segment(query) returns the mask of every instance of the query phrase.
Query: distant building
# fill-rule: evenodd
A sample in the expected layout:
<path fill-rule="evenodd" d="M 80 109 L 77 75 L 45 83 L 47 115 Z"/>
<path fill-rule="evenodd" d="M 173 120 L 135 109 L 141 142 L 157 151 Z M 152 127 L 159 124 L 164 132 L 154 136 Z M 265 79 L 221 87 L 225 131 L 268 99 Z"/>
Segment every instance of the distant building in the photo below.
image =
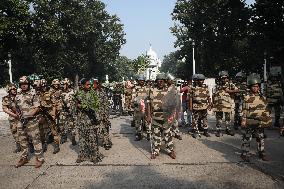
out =
<path fill-rule="evenodd" d="M 146 53 L 146 54 L 149 58 L 150 59 L 150 63 L 148 67 L 146 69 L 144 73 L 144 74 L 146 78 L 146 79 L 150 79 L 155 80 L 158 73 L 159 73 L 159 69 L 161 66 L 162 62 L 158 57 L 157 53 L 153 50 L 151 44 L 149 49 Z"/>

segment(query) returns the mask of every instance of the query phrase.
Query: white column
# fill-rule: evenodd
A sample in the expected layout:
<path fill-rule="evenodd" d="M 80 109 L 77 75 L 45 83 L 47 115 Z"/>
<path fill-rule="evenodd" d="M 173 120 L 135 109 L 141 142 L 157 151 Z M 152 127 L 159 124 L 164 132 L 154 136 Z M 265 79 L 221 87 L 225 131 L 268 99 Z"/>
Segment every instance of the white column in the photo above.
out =
<path fill-rule="evenodd" d="M 7 63 L 8 63 L 9 69 L 10 84 L 11 83 L 13 83 L 12 74 L 12 66 L 11 59 L 11 55 L 9 52 L 8 57 L 9 59 Z"/>
<path fill-rule="evenodd" d="M 195 43 L 193 39 L 192 41 L 193 55 L 193 74 L 195 74 L 196 73 L 195 68 Z"/>

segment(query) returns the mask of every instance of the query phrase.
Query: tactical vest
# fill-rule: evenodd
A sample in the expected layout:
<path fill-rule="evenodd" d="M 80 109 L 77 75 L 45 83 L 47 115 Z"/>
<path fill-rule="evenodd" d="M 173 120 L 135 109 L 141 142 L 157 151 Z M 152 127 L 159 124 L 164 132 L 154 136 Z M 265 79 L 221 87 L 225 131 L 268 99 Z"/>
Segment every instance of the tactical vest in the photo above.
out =
<path fill-rule="evenodd" d="M 46 91 L 47 92 L 43 92 L 41 95 L 40 102 L 41 100 L 41 106 L 44 108 L 51 108 L 53 103 L 52 102 L 51 96 L 50 92 Z"/>
<path fill-rule="evenodd" d="M 281 84 L 279 82 L 275 83 L 273 83 L 269 82 L 267 85 L 267 89 L 266 93 L 268 104 L 275 104 L 280 103 L 283 97 L 283 93 L 282 91 Z"/>
<path fill-rule="evenodd" d="M 250 93 L 244 97 L 243 110 L 243 117 L 246 118 L 247 124 L 250 127 L 268 127 L 272 125 L 272 119 L 270 113 L 267 109 L 267 102 L 263 96 L 259 94 L 255 95 Z"/>
<path fill-rule="evenodd" d="M 190 95 L 192 99 L 193 106 L 193 110 L 202 110 L 207 109 L 208 105 L 208 98 L 210 97 L 209 94 L 208 86 L 204 84 L 204 85 L 200 86 L 202 87 L 196 86 L 191 88 L 191 92 Z"/>
<path fill-rule="evenodd" d="M 230 89 L 232 88 L 230 83 L 226 83 L 225 85 L 220 85 L 216 86 L 215 93 L 213 94 L 214 110 L 218 112 L 220 111 L 225 112 L 231 112 L 232 102 L 230 94 L 225 91 L 226 89 Z"/>

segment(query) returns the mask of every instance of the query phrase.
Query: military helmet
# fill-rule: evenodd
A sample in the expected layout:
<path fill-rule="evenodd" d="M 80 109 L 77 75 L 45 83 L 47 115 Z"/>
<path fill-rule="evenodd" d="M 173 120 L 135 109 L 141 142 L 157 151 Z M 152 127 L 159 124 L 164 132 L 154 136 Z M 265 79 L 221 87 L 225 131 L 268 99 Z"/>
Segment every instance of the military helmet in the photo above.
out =
<path fill-rule="evenodd" d="M 67 84 L 69 87 L 71 85 L 71 81 L 67 78 L 65 78 L 61 81 L 63 85 Z"/>
<path fill-rule="evenodd" d="M 167 76 L 166 74 L 168 80 L 175 80 L 175 78 L 172 74 L 168 73 L 167 72 Z"/>
<path fill-rule="evenodd" d="M 228 71 L 220 71 L 219 73 L 219 77 L 222 77 L 220 78 L 225 77 L 229 77 Z"/>
<path fill-rule="evenodd" d="M 39 79 L 37 79 L 33 81 L 33 86 L 40 87 L 41 85 L 41 80 Z"/>
<path fill-rule="evenodd" d="M 205 76 L 202 74 L 196 74 L 197 76 L 196 75 L 196 80 L 205 80 Z"/>
<path fill-rule="evenodd" d="M 197 80 L 198 74 L 193 74 L 192 76 L 192 80 Z"/>
<path fill-rule="evenodd" d="M 256 84 L 260 84 L 261 82 L 260 76 L 257 74 L 252 74 L 248 76 L 247 79 L 247 84 L 248 86 Z"/>
<path fill-rule="evenodd" d="M 53 79 L 51 84 L 52 86 L 55 85 L 60 85 L 60 80 L 58 79 Z"/>
<path fill-rule="evenodd" d="M 159 73 L 158 75 L 157 73 L 156 80 L 162 80 L 166 79 L 165 74 L 163 73 Z"/>
<path fill-rule="evenodd" d="M 10 83 L 10 85 L 9 83 L 6 87 L 6 92 L 8 93 L 13 89 L 17 90 L 17 88 L 15 84 Z"/>
<path fill-rule="evenodd" d="M 235 77 L 239 77 L 244 78 L 245 76 L 246 75 L 242 72 L 238 72 Z"/>
<path fill-rule="evenodd" d="M 137 80 L 141 80 L 145 81 L 145 77 L 143 75 L 139 75 L 137 79 Z"/>
<path fill-rule="evenodd" d="M 29 83 L 29 78 L 26 76 L 22 76 L 21 78 L 20 76 L 19 83 L 20 84 L 29 84 L 30 82 Z"/>
<path fill-rule="evenodd" d="M 42 79 L 40 80 L 41 86 L 46 86 L 47 85 L 47 81 L 44 79 Z"/>

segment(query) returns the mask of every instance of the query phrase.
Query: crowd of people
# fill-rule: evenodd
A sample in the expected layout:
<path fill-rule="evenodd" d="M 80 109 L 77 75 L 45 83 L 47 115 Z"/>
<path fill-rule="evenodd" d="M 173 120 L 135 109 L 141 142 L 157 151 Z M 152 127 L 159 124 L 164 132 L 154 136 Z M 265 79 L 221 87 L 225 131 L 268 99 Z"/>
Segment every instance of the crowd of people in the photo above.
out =
<path fill-rule="evenodd" d="M 193 138 L 210 137 L 213 129 L 217 138 L 224 134 L 234 136 L 236 131 L 242 128 L 241 158 L 245 161 L 250 161 L 249 149 L 252 138 L 256 138 L 258 155 L 264 161 L 268 161 L 264 146 L 265 134 L 265 128 L 272 127 L 272 118 L 271 113 L 273 108 L 275 113 L 274 127 L 279 128 L 280 134 L 284 135 L 283 128 L 280 123 L 281 106 L 283 106 L 283 88 L 277 74 L 271 74 L 263 92 L 261 92 L 261 81 L 259 75 L 253 74 L 247 76 L 241 72 L 237 73 L 233 83 L 227 71 L 220 71 L 216 81 L 216 85 L 211 99 L 209 88 L 204 82 L 206 78 L 203 74 L 196 74 L 187 82 L 180 86 L 175 83 L 175 79 L 171 74 L 159 73 L 154 81 L 148 80 L 142 75 L 138 76 L 136 80 L 128 80 L 117 89 L 110 89 L 99 83 L 97 79 L 90 79 L 84 78 L 79 81 L 77 87 L 67 78 L 62 80 L 54 79 L 49 87 L 45 79 L 36 78 L 32 80 L 26 76 L 22 76 L 19 81 L 19 90 L 15 84 L 8 84 L 6 88 L 8 95 L 2 98 L 3 111 L 8 114 L 11 131 L 16 145 L 14 153 L 21 153 L 20 158 L 15 167 L 20 167 L 29 162 L 28 153 L 34 153 L 36 157 L 35 167 L 40 168 L 44 162 L 44 153 L 47 149 L 48 144 L 53 143 L 54 149 L 53 154 L 60 152 L 60 146 L 69 139 L 73 145 L 79 145 L 79 152 L 76 162 L 90 161 L 96 163 L 102 161 L 103 155 L 99 149 L 99 145 L 103 146 L 106 151 L 113 147 L 110 135 L 110 101 L 114 102 L 113 108 L 123 109 L 123 113 L 134 116 L 130 126 L 135 127 L 135 140 L 140 141 L 145 137 L 151 143 L 151 158 L 156 159 L 160 154 L 162 143 L 165 142 L 165 151 L 172 159 L 176 158 L 173 137 L 183 140 L 178 127 L 188 125 L 189 131 Z M 210 129 L 207 121 L 208 113 L 211 109 L 216 115 L 216 127 Z M 187 122 L 184 118 L 184 112 L 187 112 Z M 232 120 L 232 111 L 235 116 Z"/>

